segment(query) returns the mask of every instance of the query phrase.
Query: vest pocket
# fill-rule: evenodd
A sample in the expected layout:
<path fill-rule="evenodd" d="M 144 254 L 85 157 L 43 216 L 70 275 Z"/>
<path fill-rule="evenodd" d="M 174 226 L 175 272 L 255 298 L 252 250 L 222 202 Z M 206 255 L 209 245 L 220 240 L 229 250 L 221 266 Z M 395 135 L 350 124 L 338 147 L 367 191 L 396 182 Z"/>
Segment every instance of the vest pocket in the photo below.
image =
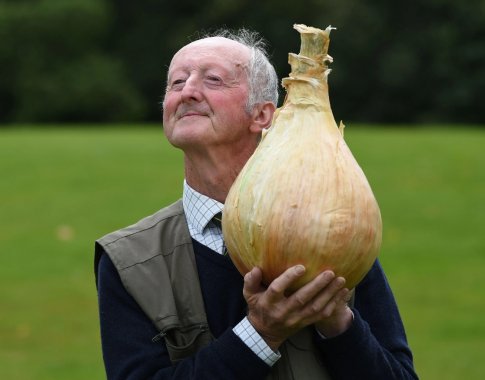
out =
<path fill-rule="evenodd" d="M 191 326 L 183 329 L 179 328 L 173 328 L 161 333 L 156 337 L 162 337 L 164 338 L 169 355 L 172 362 L 176 362 L 194 354 L 199 350 L 210 343 L 213 340 L 207 324 L 201 324 L 199 325 Z"/>

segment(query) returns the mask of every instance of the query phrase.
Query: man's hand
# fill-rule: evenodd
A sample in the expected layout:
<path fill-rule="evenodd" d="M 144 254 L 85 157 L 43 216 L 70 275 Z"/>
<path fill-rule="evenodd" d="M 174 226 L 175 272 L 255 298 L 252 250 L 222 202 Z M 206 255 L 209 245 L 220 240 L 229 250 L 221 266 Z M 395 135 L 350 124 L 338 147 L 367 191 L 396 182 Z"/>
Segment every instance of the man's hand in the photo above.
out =
<path fill-rule="evenodd" d="M 245 275 L 243 294 L 248 305 L 248 319 L 256 330 L 274 351 L 289 337 L 301 329 L 314 323 L 318 330 L 326 337 L 336 336 L 349 328 L 352 322 L 352 313 L 347 304 L 352 293 L 345 287 L 345 279 L 341 277 L 336 277 L 332 271 L 324 271 L 313 280 L 289 296 L 285 294 L 290 285 L 305 272 L 304 266 L 298 265 L 288 269 L 271 283 L 267 288 L 262 285 L 262 273 L 260 268 L 255 267 Z"/>

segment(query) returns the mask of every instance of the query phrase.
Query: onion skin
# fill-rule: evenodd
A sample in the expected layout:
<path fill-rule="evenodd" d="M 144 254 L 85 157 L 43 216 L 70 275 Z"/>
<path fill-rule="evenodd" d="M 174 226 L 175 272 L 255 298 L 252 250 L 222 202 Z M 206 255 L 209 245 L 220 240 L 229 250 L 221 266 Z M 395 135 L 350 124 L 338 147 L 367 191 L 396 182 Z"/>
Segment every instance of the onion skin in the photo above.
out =
<path fill-rule="evenodd" d="M 324 30 L 299 25 L 295 25 L 302 38 L 300 55 L 290 53 L 289 59 L 292 69 L 289 77 L 282 80 L 287 93 L 283 106 L 275 112 L 271 127 L 264 135 L 258 147 L 241 171 L 232 186 L 225 201 L 222 224 L 224 238 L 231 258 L 237 268 L 243 275 L 256 266 L 262 268 L 264 284 L 268 284 L 290 267 L 299 264 L 306 266 L 306 272 L 289 290 L 294 291 L 310 281 L 323 271 L 329 269 L 346 279 L 346 287 L 353 289 L 370 269 L 379 252 L 382 238 L 382 222 L 379 207 L 365 175 L 343 139 L 343 126 L 339 129 L 334 119 L 330 105 L 327 80 L 329 71 L 326 63 L 332 60 L 327 54 L 331 27 Z"/>

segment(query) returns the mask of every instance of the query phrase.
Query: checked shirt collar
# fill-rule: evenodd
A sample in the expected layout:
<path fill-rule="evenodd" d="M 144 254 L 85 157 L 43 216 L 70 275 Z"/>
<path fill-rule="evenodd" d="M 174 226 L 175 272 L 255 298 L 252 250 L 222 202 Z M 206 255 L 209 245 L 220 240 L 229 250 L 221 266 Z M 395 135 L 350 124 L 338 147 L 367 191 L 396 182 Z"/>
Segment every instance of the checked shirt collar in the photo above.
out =
<path fill-rule="evenodd" d="M 188 224 L 190 234 L 195 240 L 219 253 L 223 253 L 223 242 L 222 231 L 211 221 L 213 217 L 223 209 L 223 204 L 198 192 L 190 187 L 184 179 L 183 196 L 182 200 L 184 210 Z"/>

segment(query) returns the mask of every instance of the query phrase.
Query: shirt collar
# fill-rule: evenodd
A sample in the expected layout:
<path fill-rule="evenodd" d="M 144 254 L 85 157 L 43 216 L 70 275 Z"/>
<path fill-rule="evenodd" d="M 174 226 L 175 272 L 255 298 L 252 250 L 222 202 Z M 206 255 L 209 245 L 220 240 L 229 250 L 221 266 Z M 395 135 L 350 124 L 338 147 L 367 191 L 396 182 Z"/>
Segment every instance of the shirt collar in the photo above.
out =
<path fill-rule="evenodd" d="M 223 210 L 223 204 L 213 199 L 198 192 L 189 186 L 184 179 L 183 196 L 182 201 L 188 224 L 201 233 L 216 213 L 217 214 Z"/>

